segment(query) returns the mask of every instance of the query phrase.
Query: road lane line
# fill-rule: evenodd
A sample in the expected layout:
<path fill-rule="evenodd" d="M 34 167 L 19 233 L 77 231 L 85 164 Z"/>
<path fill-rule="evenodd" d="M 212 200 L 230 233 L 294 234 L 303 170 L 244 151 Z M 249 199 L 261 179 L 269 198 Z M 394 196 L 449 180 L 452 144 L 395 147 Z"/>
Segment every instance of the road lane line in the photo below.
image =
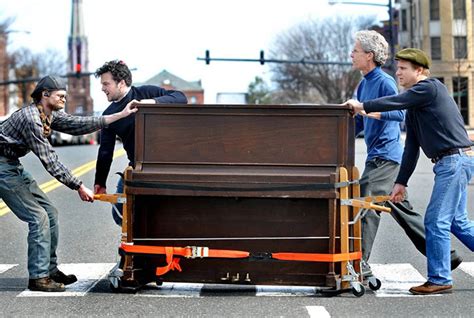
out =
<path fill-rule="evenodd" d="M 0 264 L 0 274 L 3 273 L 16 266 L 18 266 L 18 264 Z"/>
<path fill-rule="evenodd" d="M 307 310 L 310 317 L 314 317 L 321 318 L 331 317 L 328 311 L 326 310 L 324 306 L 306 306 L 306 310 Z"/>
<path fill-rule="evenodd" d="M 66 291 L 62 292 L 44 292 L 30 291 L 28 288 L 16 296 L 19 297 L 81 297 L 86 295 L 100 280 L 105 278 L 109 272 L 115 265 L 114 263 L 75 263 L 71 264 L 62 264 L 58 265 L 59 269 L 67 274 L 76 274 L 78 281 L 70 285 L 66 286 Z"/>
<path fill-rule="evenodd" d="M 96 160 L 93 160 L 71 171 L 75 177 L 79 177 L 94 169 L 96 164 Z M 39 185 L 43 192 L 47 193 L 57 188 L 63 184 L 55 179 L 53 179 Z M 0 217 L 11 211 L 2 200 L 0 200 Z M 117 158 L 126 154 L 125 150 L 122 147 L 114 152 L 113 159 Z"/>

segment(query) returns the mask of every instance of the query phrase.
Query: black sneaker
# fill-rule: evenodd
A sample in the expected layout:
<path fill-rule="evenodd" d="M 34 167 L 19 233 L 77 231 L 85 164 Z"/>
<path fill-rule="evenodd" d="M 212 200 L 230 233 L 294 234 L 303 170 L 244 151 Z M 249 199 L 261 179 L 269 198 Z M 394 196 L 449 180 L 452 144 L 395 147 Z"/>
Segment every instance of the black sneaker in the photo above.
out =
<path fill-rule="evenodd" d="M 57 271 L 51 274 L 50 273 L 50 278 L 55 281 L 55 282 L 64 284 L 65 285 L 69 285 L 77 281 L 77 277 L 74 275 L 66 275 L 62 272 L 59 270 L 57 270 Z"/>
<path fill-rule="evenodd" d="M 451 261 L 451 269 L 452 271 L 456 269 L 463 261 L 462 257 L 458 256 L 456 258 L 452 258 Z"/>
<path fill-rule="evenodd" d="M 65 288 L 64 284 L 56 282 L 50 278 L 48 277 L 43 277 L 45 278 L 33 279 L 29 279 L 29 282 L 28 287 L 31 291 L 52 292 L 64 292 Z"/>

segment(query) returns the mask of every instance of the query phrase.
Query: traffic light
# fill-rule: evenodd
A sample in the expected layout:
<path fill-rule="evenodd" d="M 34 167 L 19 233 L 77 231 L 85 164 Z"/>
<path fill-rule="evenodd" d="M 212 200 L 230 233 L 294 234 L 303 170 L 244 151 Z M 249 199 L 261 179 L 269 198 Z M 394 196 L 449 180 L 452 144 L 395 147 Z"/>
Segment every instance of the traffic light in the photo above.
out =
<path fill-rule="evenodd" d="M 82 69 L 82 65 L 78 63 L 78 64 L 75 65 L 75 70 L 76 76 L 79 76 L 81 73 Z"/>
<path fill-rule="evenodd" d="M 263 65 L 264 65 L 265 61 L 264 55 L 264 51 L 262 49 L 260 52 L 260 64 Z"/>
<path fill-rule="evenodd" d="M 209 50 L 206 50 L 205 53 L 205 61 L 206 65 L 209 65 L 210 63 L 210 54 Z"/>

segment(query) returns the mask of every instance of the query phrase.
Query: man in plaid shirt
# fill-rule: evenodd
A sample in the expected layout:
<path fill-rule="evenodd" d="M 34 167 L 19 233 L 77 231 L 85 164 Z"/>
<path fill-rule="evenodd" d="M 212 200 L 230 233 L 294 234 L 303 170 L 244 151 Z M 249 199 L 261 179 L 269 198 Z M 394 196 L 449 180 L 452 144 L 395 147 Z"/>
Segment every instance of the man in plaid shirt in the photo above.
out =
<path fill-rule="evenodd" d="M 96 117 L 84 117 L 72 116 L 60 111 L 64 108 L 66 97 L 66 87 L 64 83 L 52 76 L 46 76 L 40 80 L 32 94 L 33 103 L 18 110 L 0 125 L 0 197 L 16 216 L 21 220 L 27 222 L 29 227 L 28 242 L 28 253 L 29 289 L 38 291 L 57 292 L 65 290 L 65 285 L 73 283 L 77 280 L 76 275 L 66 275 L 58 270 L 56 250 L 58 243 L 58 212 L 51 202 L 32 177 L 22 166 L 19 159 L 31 151 L 38 157 L 47 171 L 60 182 L 72 189 L 77 191 L 83 201 L 93 202 L 94 198 L 93 192 L 87 188 L 60 162 L 56 153 L 47 138 L 53 130 L 75 135 L 87 134 L 100 129 L 137 111 L 131 104 L 136 101 L 131 101 L 122 111 L 111 115 Z"/>

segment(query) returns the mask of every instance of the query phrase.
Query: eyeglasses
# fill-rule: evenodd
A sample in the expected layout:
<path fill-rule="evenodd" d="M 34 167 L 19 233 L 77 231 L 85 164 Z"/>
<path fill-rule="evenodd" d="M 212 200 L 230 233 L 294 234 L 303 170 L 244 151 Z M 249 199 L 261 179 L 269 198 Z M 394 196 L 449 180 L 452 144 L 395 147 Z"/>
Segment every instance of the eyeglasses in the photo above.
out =
<path fill-rule="evenodd" d="M 62 99 L 66 100 L 67 99 L 67 95 L 65 94 L 56 94 L 54 95 L 60 99 Z"/>

